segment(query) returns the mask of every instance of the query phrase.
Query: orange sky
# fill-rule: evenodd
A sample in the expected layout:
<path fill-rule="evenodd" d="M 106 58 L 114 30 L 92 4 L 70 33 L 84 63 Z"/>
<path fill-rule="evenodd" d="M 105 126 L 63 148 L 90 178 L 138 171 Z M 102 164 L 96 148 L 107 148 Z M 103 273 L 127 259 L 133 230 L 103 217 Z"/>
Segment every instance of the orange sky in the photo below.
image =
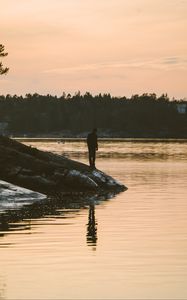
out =
<path fill-rule="evenodd" d="M 4 45 L 9 54 L 3 61 L 4 65 L 10 67 L 8 75 L 0 77 L 0 94 L 19 94 L 34 93 L 60 95 L 64 92 L 68 93 L 74 93 L 79 90 L 83 93 L 88 91 L 94 94 L 107 92 L 117 96 L 123 95 L 130 96 L 137 93 L 154 92 L 158 95 L 166 92 L 170 97 L 183 98 L 187 96 L 187 0 L 6 0 L 1 3 L 0 18 L 1 22 L 0 37 L 0 43 Z"/>

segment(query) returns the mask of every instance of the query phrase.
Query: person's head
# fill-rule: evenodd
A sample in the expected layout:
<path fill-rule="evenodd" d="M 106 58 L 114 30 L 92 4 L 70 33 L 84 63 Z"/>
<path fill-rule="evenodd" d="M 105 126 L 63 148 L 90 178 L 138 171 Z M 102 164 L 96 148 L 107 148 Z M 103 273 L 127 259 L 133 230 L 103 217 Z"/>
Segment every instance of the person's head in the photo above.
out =
<path fill-rule="evenodd" d="M 93 131 L 93 133 L 97 133 L 97 128 L 94 128 Z"/>

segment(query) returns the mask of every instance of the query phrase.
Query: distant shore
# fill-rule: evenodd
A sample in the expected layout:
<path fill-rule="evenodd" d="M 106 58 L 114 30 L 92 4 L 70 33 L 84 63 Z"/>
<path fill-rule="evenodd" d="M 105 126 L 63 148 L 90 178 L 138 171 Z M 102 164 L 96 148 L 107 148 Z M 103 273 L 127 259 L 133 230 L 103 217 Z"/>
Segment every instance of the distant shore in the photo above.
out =
<path fill-rule="evenodd" d="M 121 137 L 99 137 L 98 140 L 102 142 L 107 142 L 111 141 L 122 142 L 122 141 L 129 142 L 135 141 L 138 142 L 165 142 L 166 140 L 169 142 L 174 142 L 175 140 L 180 141 L 187 141 L 187 137 L 185 138 L 177 137 L 179 138 L 174 137 L 170 138 L 171 137 L 164 137 L 160 138 L 156 137 L 142 137 L 137 138 L 131 137 L 133 138 Z M 28 142 L 26 141 L 33 142 L 41 141 L 44 142 L 57 142 L 61 143 L 66 142 L 75 142 L 79 141 L 86 142 L 86 138 L 84 137 L 23 137 L 17 136 L 19 137 L 12 137 L 12 139 L 21 142 Z"/>
<path fill-rule="evenodd" d="M 98 128 L 98 139 L 105 141 L 111 140 L 124 140 L 145 139 L 187 139 L 187 131 L 179 133 L 180 132 L 158 131 L 159 132 L 145 131 L 138 130 L 132 131 L 114 131 L 110 129 L 106 129 Z M 89 132 L 90 131 L 79 131 L 64 130 L 60 131 L 50 132 L 46 133 L 40 132 L 33 134 L 26 132 L 24 134 L 21 132 L 10 133 L 5 134 L 10 137 L 10 138 L 23 140 L 24 139 L 31 139 L 35 140 L 40 139 L 47 140 L 52 140 L 59 139 L 59 141 L 64 140 L 72 140 L 70 141 L 77 140 L 84 140 L 86 139 Z"/>

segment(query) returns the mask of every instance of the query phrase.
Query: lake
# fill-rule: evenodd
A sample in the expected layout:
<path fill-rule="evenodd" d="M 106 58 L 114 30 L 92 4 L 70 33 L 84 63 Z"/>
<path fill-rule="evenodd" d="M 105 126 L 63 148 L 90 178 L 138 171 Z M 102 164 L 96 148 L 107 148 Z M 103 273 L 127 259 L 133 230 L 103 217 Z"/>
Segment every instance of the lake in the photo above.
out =
<path fill-rule="evenodd" d="M 150 140 L 132 139 L 117 140 L 100 140 L 97 161 L 97 167 L 126 185 L 128 190 L 110 199 L 94 203 L 92 201 L 82 204 L 76 202 L 70 206 L 55 208 L 39 218 L 26 219 L 10 226 L 10 231 L 0 231 L 0 299 L 187 299 L 187 140 Z M 25 144 L 33 146 L 43 150 L 50 151 L 87 163 L 87 152 L 85 140 L 39 140 L 22 140 Z"/>

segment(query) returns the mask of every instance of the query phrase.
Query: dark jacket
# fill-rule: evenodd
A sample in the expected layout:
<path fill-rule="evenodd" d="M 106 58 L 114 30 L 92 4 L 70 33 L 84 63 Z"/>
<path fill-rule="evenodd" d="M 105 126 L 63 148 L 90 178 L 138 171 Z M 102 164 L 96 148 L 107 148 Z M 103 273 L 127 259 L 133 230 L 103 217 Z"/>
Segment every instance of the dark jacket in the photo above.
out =
<path fill-rule="evenodd" d="M 98 148 L 97 138 L 97 134 L 94 132 L 92 132 L 88 134 L 87 139 L 87 144 L 89 149 L 97 150 Z"/>

